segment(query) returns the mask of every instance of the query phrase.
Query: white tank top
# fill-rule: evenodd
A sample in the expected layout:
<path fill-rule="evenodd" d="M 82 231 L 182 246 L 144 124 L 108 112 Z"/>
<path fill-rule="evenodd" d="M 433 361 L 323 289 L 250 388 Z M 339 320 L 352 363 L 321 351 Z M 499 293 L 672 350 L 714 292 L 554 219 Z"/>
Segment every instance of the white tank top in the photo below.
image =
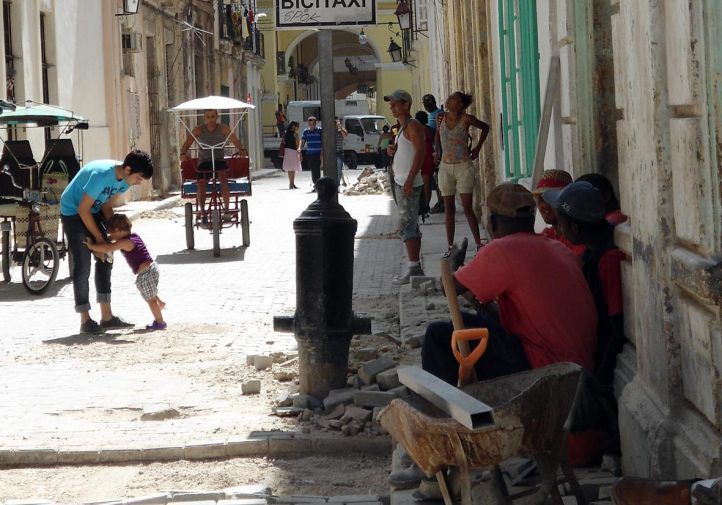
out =
<path fill-rule="evenodd" d="M 396 138 L 396 142 L 397 148 L 394 156 L 393 163 L 394 181 L 401 186 L 405 184 L 412 167 L 416 151 L 412 142 L 403 135 L 403 131 L 406 127 L 405 125 L 399 132 Z M 423 180 L 419 170 L 416 174 L 413 181 L 413 187 L 423 186 Z"/>

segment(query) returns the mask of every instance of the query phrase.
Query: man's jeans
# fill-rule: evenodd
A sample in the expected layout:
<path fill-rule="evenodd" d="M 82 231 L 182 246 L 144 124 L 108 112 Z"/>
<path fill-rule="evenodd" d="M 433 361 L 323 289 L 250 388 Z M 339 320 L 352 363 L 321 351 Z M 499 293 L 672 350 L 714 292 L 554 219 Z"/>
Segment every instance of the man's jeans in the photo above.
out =
<path fill-rule="evenodd" d="M 312 175 L 312 181 L 314 185 L 320 177 L 321 169 L 321 161 L 320 154 L 312 155 L 307 153 L 305 158 L 308 166 L 311 171 Z"/>
<path fill-rule="evenodd" d="M 489 338 L 486 351 L 476 363 L 475 368 L 478 380 L 486 380 L 523 371 L 530 369 L 522 344 L 518 337 L 509 334 L 499 324 L 488 317 L 462 313 L 465 328 L 487 328 L 489 332 Z M 459 365 L 454 356 L 451 349 L 451 341 L 453 329 L 452 323 L 447 321 L 434 321 L 427 326 L 422 345 L 422 369 L 453 385 L 457 384 Z M 472 350 L 476 347 L 477 343 L 473 341 L 470 346 Z"/>
<path fill-rule="evenodd" d="M 72 263 L 72 276 L 75 304 L 75 311 L 79 313 L 90 311 L 89 294 L 89 280 L 91 265 L 91 258 L 93 254 L 84 244 L 85 239 L 92 236 L 82 221 L 78 214 L 71 216 L 61 216 L 64 233 L 67 239 Z M 99 261 L 96 256 L 95 267 L 95 285 L 98 303 L 111 303 L 111 279 L 112 263 Z M 105 237 L 105 227 L 101 224 L 100 214 L 95 214 L 94 218 L 101 232 Z"/>
<path fill-rule="evenodd" d="M 337 185 L 341 184 L 343 180 L 343 176 L 344 156 L 343 152 L 336 154 L 337 179 Z"/>

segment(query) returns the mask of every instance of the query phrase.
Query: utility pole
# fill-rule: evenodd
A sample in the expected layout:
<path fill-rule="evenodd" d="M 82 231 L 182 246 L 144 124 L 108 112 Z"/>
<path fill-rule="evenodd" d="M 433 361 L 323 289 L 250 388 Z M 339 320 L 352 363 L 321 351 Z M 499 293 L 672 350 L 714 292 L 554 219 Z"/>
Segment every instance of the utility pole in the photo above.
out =
<path fill-rule="evenodd" d="M 319 76 L 320 82 L 321 116 L 323 131 L 322 136 L 323 176 L 331 178 L 338 183 L 336 170 L 335 123 L 334 119 L 335 115 L 334 72 L 333 64 L 332 30 L 321 29 L 318 34 Z"/>

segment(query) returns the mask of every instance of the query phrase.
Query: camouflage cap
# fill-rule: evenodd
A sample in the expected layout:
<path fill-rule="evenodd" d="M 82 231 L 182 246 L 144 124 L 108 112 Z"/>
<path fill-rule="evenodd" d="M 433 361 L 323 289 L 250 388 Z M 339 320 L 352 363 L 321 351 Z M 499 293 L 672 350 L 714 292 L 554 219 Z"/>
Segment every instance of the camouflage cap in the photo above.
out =
<path fill-rule="evenodd" d="M 535 203 L 531 192 L 524 187 L 518 184 L 509 182 L 505 182 L 495 187 L 490 193 L 487 198 L 486 203 L 491 214 L 512 218 L 527 218 L 534 217 L 535 213 Z"/>

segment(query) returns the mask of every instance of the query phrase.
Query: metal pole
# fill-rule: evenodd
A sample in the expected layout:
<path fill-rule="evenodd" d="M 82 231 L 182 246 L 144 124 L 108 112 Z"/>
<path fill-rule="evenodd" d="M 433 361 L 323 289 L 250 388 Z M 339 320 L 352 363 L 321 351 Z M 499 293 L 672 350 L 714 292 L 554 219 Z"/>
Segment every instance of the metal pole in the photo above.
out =
<path fill-rule="evenodd" d="M 320 86 L 321 116 L 323 131 L 322 137 L 323 153 L 323 176 L 331 178 L 337 182 L 335 142 L 335 104 L 332 36 L 331 30 L 320 29 L 318 36 L 319 71 Z"/>

